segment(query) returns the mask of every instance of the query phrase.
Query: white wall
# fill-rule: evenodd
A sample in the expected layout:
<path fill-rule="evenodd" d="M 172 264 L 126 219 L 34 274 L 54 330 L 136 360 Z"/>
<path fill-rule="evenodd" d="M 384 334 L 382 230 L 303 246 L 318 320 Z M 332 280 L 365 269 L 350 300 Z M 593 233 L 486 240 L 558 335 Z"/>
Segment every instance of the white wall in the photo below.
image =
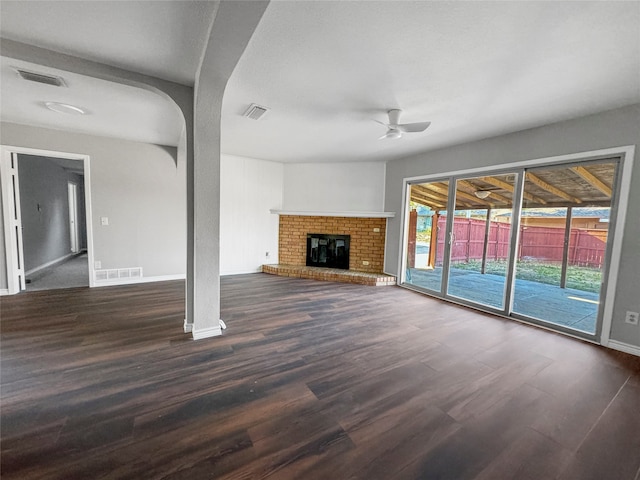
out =
<path fill-rule="evenodd" d="M 640 206 L 640 150 L 640 104 L 577 119 L 439 150 L 387 163 L 386 210 L 396 212 L 396 217 L 389 219 L 385 260 L 385 272 L 398 273 L 398 258 L 402 228 L 401 221 L 403 178 L 412 177 L 563 155 L 636 144 L 635 165 L 631 180 L 631 189 L 622 245 L 621 261 L 617 282 L 610 339 L 640 347 L 640 327 L 624 323 L 625 310 L 640 311 Z"/>
<path fill-rule="evenodd" d="M 282 209 L 283 173 L 283 165 L 279 163 L 222 154 L 221 159 L 220 270 L 222 275 L 256 272 L 264 263 L 278 263 L 278 237 L 279 219 L 277 215 L 270 213 L 270 209 Z"/>
<path fill-rule="evenodd" d="M 90 171 L 94 260 L 102 261 L 102 268 L 142 267 L 144 277 L 156 277 L 184 275 L 186 263 L 186 167 L 185 162 L 178 162 L 176 149 L 149 144 L 7 123 L 1 123 L 0 143 L 6 145 L 90 155 Z M 104 216 L 109 218 L 109 226 L 101 226 L 99 219 Z"/>
<path fill-rule="evenodd" d="M 378 162 L 364 162 L 360 163 L 328 163 L 316 164 L 312 163 L 284 164 L 284 170 L 283 210 L 307 212 L 382 212 L 384 204 L 385 164 Z"/>

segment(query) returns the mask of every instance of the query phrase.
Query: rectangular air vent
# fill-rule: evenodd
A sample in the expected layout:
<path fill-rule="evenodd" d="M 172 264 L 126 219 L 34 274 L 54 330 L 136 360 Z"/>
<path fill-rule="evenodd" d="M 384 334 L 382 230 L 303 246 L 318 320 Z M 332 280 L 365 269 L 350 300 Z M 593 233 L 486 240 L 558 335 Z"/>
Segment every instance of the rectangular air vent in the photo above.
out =
<path fill-rule="evenodd" d="M 34 82 L 44 84 L 60 87 L 66 87 L 66 83 L 61 77 L 39 73 L 18 69 L 16 69 L 17 73 L 25 80 Z"/>
<path fill-rule="evenodd" d="M 244 113 L 243 116 L 254 120 L 258 120 L 265 114 L 266 114 L 269 109 L 265 107 L 255 104 L 251 104 L 248 108 Z"/>
<path fill-rule="evenodd" d="M 129 267 L 131 268 L 105 269 L 95 270 L 95 279 L 97 283 L 119 283 L 124 280 L 127 284 L 134 280 L 143 278 L 142 267 Z"/>

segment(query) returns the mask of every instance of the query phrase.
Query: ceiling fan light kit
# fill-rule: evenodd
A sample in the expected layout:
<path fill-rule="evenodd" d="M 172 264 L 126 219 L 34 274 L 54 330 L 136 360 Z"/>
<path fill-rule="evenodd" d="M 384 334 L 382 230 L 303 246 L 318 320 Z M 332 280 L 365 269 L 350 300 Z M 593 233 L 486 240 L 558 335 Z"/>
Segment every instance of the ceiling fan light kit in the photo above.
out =
<path fill-rule="evenodd" d="M 406 124 L 399 124 L 399 118 L 402 111 L 399 109 L 392 109 L 388 111 L 389 123 L 386 124 L 376 120 L 376 122 L 381 124 L 387 128 L 387 132 L 378 139 L 397 139 L 401 138 L 403 133 L 417 133 L 422 132 L 430 126 L 431 122 L 418 122 Z"/>
<path fill-rule="evenodd" d="M 44 106 L 50 110 L 59 113 L 67 114 L 72 115 L 86 115 L 87 111 L 80 107 L 68 104 L 57 102 L 44 102 Z"/>
<path fill-rule="evenodd" d="M 480 199 L 486 199 L 491 193 L 490 191 L 484 190 L 478 190 L 474 192 L 474 194 L 475 196 Z"/>

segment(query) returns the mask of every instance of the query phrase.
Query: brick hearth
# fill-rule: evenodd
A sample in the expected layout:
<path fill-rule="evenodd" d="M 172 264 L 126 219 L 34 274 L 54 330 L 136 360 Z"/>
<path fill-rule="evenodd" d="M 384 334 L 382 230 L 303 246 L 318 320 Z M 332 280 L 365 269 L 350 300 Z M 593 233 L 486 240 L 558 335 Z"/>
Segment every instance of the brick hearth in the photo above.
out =
<path fill-rule="evenodd" d="M 386 218 L 286 215 L 281 214 L 279 226 L 279 265 L 263 265 L 263 272 L 286 276 L 371 285 L 395 285 L 395 277 L 383 274 L 386 225 Z M 306 260 L 307 234 L 316 233 L 339 235 L 350 235 L 349 270 L 307 267 Z"/>

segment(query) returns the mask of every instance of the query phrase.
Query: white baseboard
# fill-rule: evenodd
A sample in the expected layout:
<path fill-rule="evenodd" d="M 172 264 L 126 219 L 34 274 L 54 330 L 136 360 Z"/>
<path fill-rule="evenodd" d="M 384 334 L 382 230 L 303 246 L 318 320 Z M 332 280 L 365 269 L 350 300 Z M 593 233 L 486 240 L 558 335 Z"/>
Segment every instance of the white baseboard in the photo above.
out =
<path fill-rule="evenodd" d="M 230 276 L 248 274 L 257 273 L 261 273 L 262 269 L 262 265 L 261 265 L 256 269 L 252 270 L 228 272 L 222 272 L 221 271 L 220 276 Z"/>
<path fill-rule="evenodd" d="M 198 340 L 222 335 L 222 330 L 220 324 L 216 325 L 216 326 L 198 330 L 192 327 L 192 335 L 194 340 Z"/>
<path fill-rule="evenodd" d="M 74 256 L 78 255 L 78 253 L 70 253 L 58 258 L 36 267 L 30 270 L 25 272 L 25 276 L 31 275 L 39 271 L 44 269 L 62 262 Z"/>
<path fill-rule="evenodd" d="M 0 296 L 8 295 L 10 294 L 8 289 L 0 289 Z"/>
<path fill-rule="evenodd" d="M 612 349 L 638 356 L 640 356 L 640 347 L 625 343 L 613 340 L 609 340 L 607 346 Z"/>
<path fill-rule="evenodd" d="M 191 323 L 187 323 L 187 319 L 185 317 L 184 321 L 183 326 L 184 333 L 191 333 L 193 328 L 193 324 Z"/>
<path fill-rule="evenodd" d="M 170 275 L 156 276 L 132 278 L 122 278 L 103 280 L 97 280 L 93 283 L 95 287 L 112 286 L 134 284 L 156 282 L 179 280 L 186 280 L 186 274 L 177 274 L 175 275 Z"/>

